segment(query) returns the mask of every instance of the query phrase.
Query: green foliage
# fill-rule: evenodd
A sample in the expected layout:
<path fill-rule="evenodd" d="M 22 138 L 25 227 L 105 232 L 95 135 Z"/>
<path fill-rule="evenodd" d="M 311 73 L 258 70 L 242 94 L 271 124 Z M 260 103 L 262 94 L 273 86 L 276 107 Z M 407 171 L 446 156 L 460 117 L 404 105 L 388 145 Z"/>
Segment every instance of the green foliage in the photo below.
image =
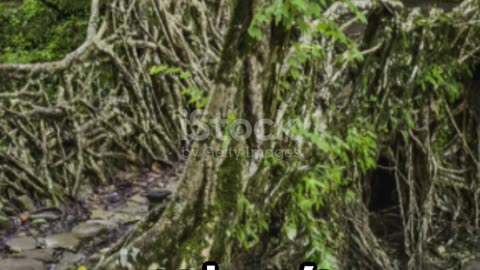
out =
<path fill-rule="evenodd" d="M 170 74 L 168 75 L 175 74 L 180 74 L 179 78 L 185 79 L 190 77 L 190 74 L 187 72 L 182 72 L 180 68 L 176 67 L 170 67 L 167 65 L 163 65 L 159 66 L 155 66 L 151 67 L 149 71 L 150 75 L 153 75 L 161 73 L 166 74 Z"/>
<path fill-rule="evenodd" d="M 464 37 L 459 37 L 457 32 L 453 26 L 456 22 L 450 17 L 443 14 L 439 14 L 434 17 L 420 17 L 415 20 L 415 27 L 427 33 L 422 37 L 424 43 L 427 44 L 419 57 L 422 63 L 419 67 L 416 83 L 427 96 L 433 96 L 440 101 L 445 101 L 449 103 L 455 102 L 460 96 L 463 90 L 463 84 L 465 80 L 471 78 L 472 74 L 468 64 L 455 56 L 458 49 L 454 44 Z M 415 50 L 414 46 L 411 50 Z"/>
<path fill-rule="evenodd" d="M 366 68 L 361 77 L 362 82 L 354 91 L 357 97 L 357 112 L 365 118 L 367 122 L 374 121 L 378 131 L 385 135 L 380 138 L 382 142 L 391 142 L 395 137 L 402 138 L 404 143 L 410 143 L 410 137 L 409 130 L 418 128 L 420 116 L 429 107 L 432 111 L 430 121 L 448 125 L 450 121 L 446 113 L 445 106 L 453 106 L 464 93 L 464 85 L 471 77 L 471 63 L 464 61 L 458 56 L 460 44 L 464 44 L 466 36 L 460 35 L 454 25 L 459 24 L 449 16 L 441 12 L 432 16 L 425 16 L 420 13 L 412 13 L 408 19 L 400 24 L 389 22 L 384 27 L 385 31 L 377 32 L 374 39 L 389 45 L 382 49 L 382 54 L 371 55 L 364 64 Z M 379 63 L 384 63 L 383 71 L 379 72 L 378 67 Z M 365 112 L 375 116 L 369 119 Z M 401 30 L 393 34 L 395 27 Z M 440 140 L 442 145 L 447 142 Z M 388 54 L 388 59 L 384 58 Z"/>
<path fill-rule="evenodd" d="M 322 268 L 334 269 L 338 268 L 336 253 L 341 237 L 334 218 L 322 216 L 321 212 L 329 208 L 328 204 L 334 196 L 342 194 L 347 202 L 352 194 L 348 192 L 340 192 L 341 188 L 346 190 L 353 179 L 351 172 L 363 173 L 376 166 L 377 147 L 376 137 L 371 128 L 351 126 L 343 133 L 335 134 L 327 132 L 320 134 L 307 129 L 298 123 L 292 131 L 314 145 L 319 152 L 308 161 L 296 160 L 301 164 L 310 168 L 308 171 L 303 171 L 285 184 L 275 201 L 262 207 L 278 207 L 282 213 L 282 241 L 291 244 L 306 243 L 304 258 L 319 263 Z M 300 98 L 311 94 L 312 82 L 307 68 L 324 60 L 326 53 L 325 43 L 344 49 L 344 53 L 339 50 L 338 62 L 343 63 L 363 59 L 354 42 L 343 33 L 336 23 L 322 16 L 322 12 L 333 2 L 329 1 L 301 0 L 271 0 L 255 15 L 248 34 L 256 40 L 261 40 L 265 29 L 270 24 L 279 27 L 290 33 L 300 34 L 302 38 L 293 40 L 291 47 L 293 52 L 288 55 L 286 61 L 290 71 L 287 77 L 278 81 L 279 85 L 286 90 L 298 90 Z M 261 238 L 261 234 L 269 229 L 270 218 L 263 215 L 273 210 L 259 208 L 254 198 L 241 198 L 240 207 L 245 215 L 241 223 L 234 232 L 235 237 L 247 248 L 251 247 Z M 263 166 L 270 171 L 285 171 L 291 169 L 291 161 L 270 157 L 265 160 Z M 345 1 L 361 22 L 366 23 L 365 17 L 353 5 L 350 1 Z M 342 196 L 338 196 L 333 201 L 338 202 Z M 294 111 L 292 117 L 297 117 Z"/>
<path fill-rule="evenodd" d="M 455 102 L 459 97 L 462 92 L 463 86 L 462 82 L 458 80 L 460 74 L 470 74 L 470 70 L 464 65 L 449 64 L 443 65 L 433 64 L 425 70 L 423 75 L 419 77 L 418 82 L 422 90 L 425 91 L 430 87 L 438 96 L 446 98 L 448 102 Z"/>
<path fill-rule="evenodd" d="M 323 57 L 325 48 L 315 40 L 321 37 L 327 38 L 348 48 L 346 56 L 348 61 L 359 60 L 363 59 L 361 54 L 357 48 L 355 43 L 345 36 L 336 23 L 322 16 L 322 11 L 332 4 L 332 1 L 324 0 L 320 1 L 312 0 L 272 0 L 262 9 L 255 15 L 248 31 L 250 36 L 255 39 L 260 40 L 263 34 L 262 27 L 270 23 L 277 25 L 281 25 L 288 31 L 296 30 L 312 39 L 312 42 L 306 43 L 295 41 L 293 47 L 295 50 L 295 55 L 288 60 L 292 67 L 291 74 L 294 79 L 299 79 L 299 66 L 304 63 L 309 59 L 320 59 Z M 357 16 L 361 22 L 367 23 L 365 16 L 352 4 L 350 0 L 346 0 L 347 5 Z"/>
<path fill-rule="evenodd" d="M 287 30 L 291 30 L 293 27 L 297 28 L 304 33 L 310 32 L 310 28 L 309 24 L 311 19 L 318 16 L 323 8 L 326 7 L 315 1 L 303 0 L 273 0 L 260 12 L 255 15 L 251 26 L 249 29 L 249 33 L 253 38 L 261 39 L 262 35 L 262 31 L 257 25 L 261 24 L 273 22 L 277 25 L 281 23 Z"/>
<path fill-rule="evenodd" d="M 248 32 L 251 37 L 258 40 L 262 39 L 263 28 L 270 24 L 283 27 L 288 32 L 296 32 L 301 34 L 305 39 L 294 40 L 292 45 L 293 53 L 289 54 L 286 59 L 289 66 L 289 74 L 293 80 L 299 81 L 303 78 L 302 73 L 306 65 L 315 61 L 320 61 L 324 59 L 326 54 L 325 44 L 320 41 L 325 39 L 346 48 L 345 52 L 338 58 L 338 62 L 342 63 L 346 61 L 351 62 L 357 60 L 361 61 L 363 58 L 355 43 L 344 34 L 335 22 L 322 16 L 322 12 L 334 2 L 326 0 L 322 1 L 310 0 L 271 0 L 255 15 Z M 349 0 L 345 0 L 350 9 L 357 15 L 360 21 L 366 24 L 366 18 Z M 288 81 L 282 81 L 280 84 L 284 89 L 288 90 L 292 87 Z M 296 85 L 301 88 L 300 84 Z"/>
<path fill-rule="evenodd" d="M 288 30 L 295 28 L 299 30 L 304 34 L 309 33 L 315 35 L 315 30 L 311 28 L 313 20 L 319 19 L 324 23 L 331 24 L 331 21 L 326 19 L 321 16 L 323 10 L 324 10 L 333 3 L 329 0 L 315 1 L 317 0 L 272 0 L 267 3 L 263 9 L 255 15 L 251 26 L 249 29 L 249 34 L 253 37 L 259 39 L 262 37 L 262 32 L 259 27 L 260 25 L 273 22 L 277 25 L 281 24 Z M 355 12 L 359 19 L 364 23 L 366 23 L 366 17 L 352 4 L 350 0 L 345 1 L 351 10 Z M 340 33 L 334 33 L 337 34 L 341 34 L 341 30 Z"/>
<path fill-rule="evenodd" d="M 264 213 L 251 202 L 243 195 L 239 197 L 239 209 L 243 210 L 244 214 L 244 219 L 241 226 L 237 227 L 233 232 L 235 238 L 242 244 L 245 249 L 248 249 L 259 241 L 259 234 L 264 231 L 268 230 L 268 225 L 265 218 Z"/>
<path fill-rule="evenodd" d="M 435 60 L 430 65 L 426 65 L 420 72 L 417 82 L 422 92 L 427 96 L 432 96 L 436 99 L 432 107 L 436 120 L 441 128 L 439 128 L 437 138 L 432 143 L 432 149 L 440 153 L 445 145 L 449 142 L 450 138 L 456 134 L 453 128 L 448 127 L 451 123 L 446 111 L 448 107 L 457 102 L 460 97 L 464 96 L 464 81 L 470 79 L 472 75 L 471 70 L 466 64 L 462 64 L 457 61 L 443 62 L 439 63 Z M 414 127 L 415 123 L 411 119 L 408 123 L 410 128 Z"/>
<path fill-rule="evenodd" d="M 299 123 L 291 131 L 301 136 L 313 145 L 317 152 L 317 158 L 310 158 L 309 163 L 304 160 L 298 161 L 311 168 L 293 177 L 287 177 L 286 184 L 282 186 L 282 190 L 273 204 L 265 206 L 280 209 L 282 218 L 282 228 L 281 241 L 287 245 L 300 245 L 305 248 L 302 260 L 316 261 L 322 268 L 331 269 L 338 269 L 337 251 L 342 240 L 342 236 L 336 222 L 335 214 L 327 211 L 332 208 L 330 204 L 347 203 L 354 197 L 348 188 L 354 178 L 354 174 L 362 174 L 376 166 L 377 148 L 377 139 L 372 128 L 360 128 L 353 126 L 347 129 L 343 135 L 336 135 L 326 132 L 319 134 L 308 129 Z M 255 199 L 240 198 L 240 210 L 244 213 L 241 225 L 236 227 L 234 231 L 234 236 L 247 249 L 253 247 L 261 238 L 262 233 L 267 232 L 272 221 L 264 213 L 271 213 L 272 209 L 264 209 L 256 204 Z M 270 171 L 283 171 L 293 167 L 292 161 L 271 157 L 266 159 L 264 166 Z M 276 177 L 275 186 L 280 181 Z"/>
<path fill-rule="evenodd" d="M 345 138 L 325 132 L 321 135 L 306 129 L 300 123 L 292 130 L 314 144 L 326 159 L 312 168 L 299 182 L 294 188 L 288 221 L 283 229 L 290 240 L 295 240 L 297 234 L 302 234 L 308 243 L 306 259 L 317 261 L 325 268 L 337 269 L 335 256 L 330 251 L 335 249 L 340 239 L 334 239 L 334 235 L 337 230 L 335 222 L 327 217 L 323 217 L 318 214 L 322 208 L 327 207 L 332 198 L 339 194 L 338 191 L 351 183 L 349 172 L 358 170 L 358 173 L 364 173 L 376 166 L 377 147 L 376 136 L 371 130 L 352 127 L 348 129 Z M 345 191 L 347 201 L 350 193 Z"/>
<path fill-rule="evenodd" d="M 81 44 L 85 38 L 86 32 L 89 2 L 85 0 L 77 1 L 70 1 L 64 0 L 53 1 L 25 0 L 21 6 L 16 9 L 4 14 L 0 18 L 0 34 L 2 38 L 0 41 L 0 62 L 11 63 L 20 63 L 44 61 L 58 60 Z"/>
<path fill-rule="evenodd" d="M 187 88 L 180 93 L 183 95 L 187 95 L 190 97 L 188 101 L 189 104 L 195 104 L 197 109 L 201 109 L 205 107 L 208 103 L 208 98 L 204 92 L 200 90 L 196 87 L 189 87 Z"/>
<path fill-rule="evenodd" d="M 206 97 L 206 93 L 194 86 L 190 86 L 182 90 L 180 94 L 189 97 L 188 104 L 195 104 L 197 109 L 201 109 L 205 107 L 208 103 L 208 97 Z M 181 69 L 177 67 L 170 67 L 167 65 L 162 65 L 160 66 L 154 66 L 149 69 L 149 74 L 152 75 L 160 74 L 176 76 L 182 80 L 187 80 L 191 77 L 190 73 Z"/>

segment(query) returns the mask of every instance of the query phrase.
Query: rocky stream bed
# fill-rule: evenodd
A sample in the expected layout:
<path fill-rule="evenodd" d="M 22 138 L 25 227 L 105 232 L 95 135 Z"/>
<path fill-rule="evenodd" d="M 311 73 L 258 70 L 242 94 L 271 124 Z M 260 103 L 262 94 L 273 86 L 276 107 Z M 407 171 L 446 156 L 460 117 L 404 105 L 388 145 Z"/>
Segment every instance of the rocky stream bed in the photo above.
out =
<path fill-rule="evenodd" d="M 91 265 L 102 258 L 102 255 L 108 253 L 110 248 L 140 221 L 144 219 L 154 205 L 168 198 L 176 189 L 179 172 L 177 168 L 173 168 L 166 172 L 155 172 L 155 170 L 147 170 L 140 173 L 127 174 L 112 180 L 110 185 L 106 185 L 99 187 L 84 187 L 79 200 L 72 201 L 63 208 L 41 206 L 33 199 L 26 195 L 19 197 L 5 205 L 1 206 L 0 219 L 0 270 L 63 270 L 78 269 L 84 265 Z"/>

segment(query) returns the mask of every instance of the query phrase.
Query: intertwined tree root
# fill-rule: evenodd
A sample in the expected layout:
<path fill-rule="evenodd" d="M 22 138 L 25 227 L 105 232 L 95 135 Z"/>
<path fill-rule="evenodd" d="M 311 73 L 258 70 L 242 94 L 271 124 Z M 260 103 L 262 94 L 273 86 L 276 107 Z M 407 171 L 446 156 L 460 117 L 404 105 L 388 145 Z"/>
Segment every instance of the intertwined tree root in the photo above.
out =
<path fill-rule="evenodd" d="M 289 47 L 293 39 L 305 40 L 301 37 L 289 36 L 275 28 L 266 29 L 263 41 L 254 41 L 246 35 L 253 15 L 262 6 L 262 1 L 142 0 L 114 0 L 107 3 L 93 0 L 86 41 L 61 61 L 49 63 L 0 65 L 0 193 L 4 201 L 19 194 L 32 194 L 44 203 L 61 204 L 67 194 L 78 198 L 84 185 L 107 182 L 116 173 L 159 162 L 167 166 L 181 158 L 179 147 L 222 149 L 225 145 L 213 139 L 193 144 L 183 135 L 196 129 L 186 114 L 196 108 L 185 88 L 194 87 L 209 96 L 208 113 L 225 117 L 231 112 L 254 121 L 266 117 L 282 123 L 292 112 L 299 116 L 311 130 L 341 130 L 359 115 L 365 115 L 363 122 L 375 125 L 382 154 L 393 165 L 389 168 L 395 176 L 400 225 L 400 249 L 378 235 L 365 199 L 371 196 L 369 175 L 359 175 L 356 169 L 348 173 L 356 194 L 353 202 L 333 201 L 326 215 L 339 224 L 343 236 L 338 254 L 347 269 L 419 269 L 434 265 L 457 265 L 469 255 L 458 253 L 460 243 L 478 231 L 480 216 L 479 186 L 480 158 L 478 115 L 471 92 L 479 89 L 465 81 L 458 101 L 447 102 L 441 91 L 445 86 L 421 88 L 421 80 L 435 64 L 443 68 L 448 64 L 472 67 L 479 63 L 479 5 L 474 1 L 467 1 L 447 15 L 433 9 L 429 17 L 417 10 L 407 10 L 390 1 L 356 2 L 368 15 L 369 23 L 360 44 L 364 59 L 361 63 L 338 64 L 336 60 L 344 51 L 328 38 L 312 41 L 323 45 L 327 53 L 325 60 L 307 63 L 303 71 L 308 75 L 310 92 L 297 89 L 282 93 L 278 84 L 284 80 L 292 80 L 286 59 L 293 54 Z M 295 247 L 284 242 L 272 247 L 271 234 L 263 234 L 265 245 L 258 244 L 246 252 L 234 239 L 229 229 L 243 221 L 238 199 L 242 194 L 268 215 L 278 210 L 291 185 L 283 181 L 301 176 L 306 167 L 325 161 L 308 142 L 293 143 L 284 140 L 267 144 L 253 141 L 228 143 L 230 149 L 296 147 L 311 160 L 292 162 L 289 167 L 274 167 L 281 172 L 276 174 L 259 157 L 237 160 L 207 157 L 188 161 L 180 188 L 171 204 L 161 206 L 143 223 L 102 259 L 97 268 L 117 269 L 125 261 L 118 256 L 121 249 L 143 251 L 128 264 L 142 270 L 154 262 L 172 269 L 197 265 L 205 259 L 217 259 L 230 266 L 253 254 L 262 258 L 261 264 L 270 266 L 286 262 L 295 252 Z M 340 5 L 325 12 L 348 30 L 356 20 L 342 13 Z M 164 65 L 178 68 L 192 75 L 179 77 L 177 73 L 150 74 L 151 67 Z M 259 200 L 257 190 L 265 190 L 268 199 Z M 457 73 L 444 75 L 449 79 L 462 79 Z M 314 120 L 320 115 L 325 119 L 321 124 Z"/>
<path fill-rule="evenodd" d="M 217 32 L 222 25 L 225 9 L 220 8 L 217 13 L 211 13 L 214 8 L 198 1 L 131 1 L 114 1 L 102 4 L 98 1 L 92 1 L 91 13 L 86 41 L 61 61 L 49 63 L 0 65 L 2 80 L 0 95 L 1 104 L 0 111 L 0 175 L 3 195 L 30 193 L 42 199 L 53 199 L 58 205 L 66 195 L 77 196 L 82 185 L 99 182 L 103 183 L 118 171 L 147 165 L 154 161 L 179 161 L 180 135 L 185 133 L 191 128 L 185 110 L 189 110 L 188 98 L 181 93 L 183 89 L 194 86 L 203 91 L 208 91 L 210 82 L 205 74 L 218 56 L 218 47 L 222 39 Z M 193 75 L 188 78 L 181 78 L 176 74 L 149 75 L 149 68 L 157 65 L 166 65 L 179 68 Z M 191 12 L 177 13 L 170 11 L 181 8 Z M 207 31 L 217 33 L 213 35 L 207 35 Z M 99 9 L 108 11 L 100 14 Z"/>

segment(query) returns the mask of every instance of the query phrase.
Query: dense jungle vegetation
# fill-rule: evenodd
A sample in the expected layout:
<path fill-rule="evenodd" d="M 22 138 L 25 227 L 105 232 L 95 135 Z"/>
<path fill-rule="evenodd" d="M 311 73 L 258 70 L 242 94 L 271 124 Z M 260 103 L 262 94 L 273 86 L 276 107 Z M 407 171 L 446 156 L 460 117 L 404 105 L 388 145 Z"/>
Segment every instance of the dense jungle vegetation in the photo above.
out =
<path fill-rule="evenodd" d="M 217 261 L 222 269 L 295 269 L 306 260 L 326 269 L 480 269 L 480 2 L 476 0 L 402 0 L 4 0 L 0 2 L 0 270 L 137 269 L 200 269 L 204 261 Z"/>
<path fill-rule="evenodd" d="M 33 0 L 31 1 L 7 1 L 0 3 L 0 8 L 2 12 L 0 27 L 1 40 L 0 47 L 2 49 L 0 61 L 3 63 L 22 63 L 57 60 L 62 58 L 68 53 L 73 50 L 83 41 L 88 21 L 89 9 L 90 1 L 48 1 L 50 0 L 40 1 Z"/>

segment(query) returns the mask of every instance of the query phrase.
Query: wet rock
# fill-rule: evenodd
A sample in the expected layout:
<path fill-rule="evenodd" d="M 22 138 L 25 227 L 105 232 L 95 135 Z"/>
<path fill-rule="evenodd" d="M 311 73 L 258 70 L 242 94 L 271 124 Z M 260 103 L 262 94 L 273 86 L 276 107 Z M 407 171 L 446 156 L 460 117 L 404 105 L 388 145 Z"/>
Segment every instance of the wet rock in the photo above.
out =
<path fill-rule="evenodd" d="M 107 202 L 111 203 L 113 203 L 111 204 L 116 203 L 121 201 L 121 197 L 119 193 L 117 192 L 113 192 L 108 194 L 107 194 L 105 198 L 106 198 Z"/>
<path fill-rule="evenodd" d="M 39 261 L 32 259 L 3 259 L 5 260 L 0 260 L 0 270 L 44 270 L 46 269 L 43 263 Z"/>
<path fill-rule="evenodd" d="M 17 227 L 21 225 L 22 223 L 22 222 L 19 217 L 13 216 L 15 217 L 10 217 L 10 219 L 14 227 Z"/>
<path fill-rule="evenodd" d="M 73 233 L 82 239 L 91 239 L 97 236 L 100 236 L 108 233 L 114 230 L 118 227 L 117 223 L 111 221 L 103 220 L 88 220 L 90 221 L 83 222 L 79 224 L 72 229 L 72 233 Z"/>
<path fill-rule="evenodd" d="M 101 220 L 108 220 L 112 217 L 114 213 L 105 210 L 100 208 L 98 208 L 92 210 L 90 218 L 92 219 Z"/>
<path fill-rule="evenodd" d="M 36 238 L 39 234 L 39 232 L 35 229 L 32 228 L 28 230 L 28 235 Z"/>
<path fill-rule="evenodd" d="M 0 232 L 3 231 L 7 231 L 13 228 L 13 224 L 11 220 L 7 217 L 2 215 L 0 215 Z"/>
<path fill-rule="evenodd" d="M 143 205 L 131 202 L 127 202 L 127 203 L 120 207 L 114 210 L 114 214 L 111 218 L 113 221 L 124 224 L 135 222 L 141 220 L 143 217 L 148 211 L 148 207 L 147 205 Z"/>
<path fill-rule="evenodd" d="M 83 254 L 77 254 L 68 252 L 64 252 L 62 259 L 59 262 L 54 268 L 54 270 L 62 270 L 77 269 L 78 264 L 84 260 L 85 260 L 86 256 Z"/>
<path fill-rule="evenodd" d="M 35 208 L 34 202 L 33 201 L 29 196 L 25 195 L 18 197 L 16 200 L 18 206 L 21 210 L 28 211 L 32 212 Z"/>
<path fill-rule="evenodd" d="M 19 252 L 23 251 L 32 250 L 36 248 L 37 244 L 35 239 L 31 237 L 14 237 L 6 242 L 7 247 L 12 251 Z"/>
<path fill-rule="evenodd" d="M 77 251 L 80 246 L 81 242 L 80 240 L 75 234 L 71 233 L 63 233 L 59 234 L 56 234 L 48 236 L 44 239 L 44 243 L 47 249 L 48 248 L 59 249 L 64 249 L 72 251 Z"/>
<path fill-rule="evenodd" d="M 38 249 L 34 250 L 26 251 L 16 254 L 15 254 L 11 257 L 20 258 L 32 259 L 48 263 L 55 261 L 54 250 L 52 249 Z"/>
<path fill-rule="evenodd" d="M 141 195 L 142 194 L 138 194 L 133 196 L 128 199 L 128 202 L 131 202 L 139 204 L 147 204 L 148 202 L 148 201 L 146 197 Z"/>
<path fill-rule="evenodd" d="M 104 194 L 105 193 L 111 193 L 115 191 L 116 191 L 116 187 L 113 185 L 111 185 L 106 187 L 103 189 Z"/>
<path fill-rule="evenodd" d="M 127 202 L 127 203 L 120 207 L 116 209 L 115 208 L 115 212 L 119 212 L 132 215 L 138 215 L 142 216 L 146 214 L 148 211 L 148 205 L 135 203 L 133 202 Z"/>
<path fill-rule="evenodd" d="M 26 231 L 22 231 L 20 232 L 15 236 L 18 237 L 27 237 L 28 236 Z M 21 225 L 21 224 L 22 223 L 18 224 Z"/>
<path fill-rule="evenodd" d="M 152 191 L 145 194 L 145 195 L 148 200 L 151 204 L 157 204 L 162 202 L 166 200 L 172 193 L 170 190 L 164 189 L 166 190 Z"/>
<path fill-rule="evenodd" d="M 120 224 L 127 224 L 134 223 L 141 220 L 143 218 L 139 215 L 132 215 L 119 212 L 111 216 L 111 220 L 116 222 Z"/>

